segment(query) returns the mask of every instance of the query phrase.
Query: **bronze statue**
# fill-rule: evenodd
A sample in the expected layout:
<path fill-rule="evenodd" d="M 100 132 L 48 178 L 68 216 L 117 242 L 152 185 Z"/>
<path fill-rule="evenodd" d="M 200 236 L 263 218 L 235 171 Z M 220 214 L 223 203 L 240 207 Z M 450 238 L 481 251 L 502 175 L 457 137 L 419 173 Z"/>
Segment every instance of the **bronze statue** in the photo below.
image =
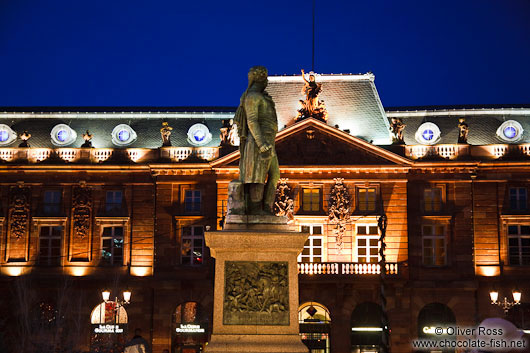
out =
<path fill-rule="evenodd" d="M 304 69 L 301 70 L 303 80 L 305 83 L 301 93 L 306 96 L 305 100 L 300 100 L 301 107 L 298 111 L 298 115 L 296 120 L 300 120 L 311 117 L 324 121 L 327 121 L 327 111 L 324 102 L 318 100 L 318 96 L 322 91 L 322 84 L 316 82 L 314 73 L 312 72 L 309 73 L 309 79 L 306 79 Z"/>
<path fill-rule="evenodd" d="M 459 120 L 458 129 L 459 127 L 459 132 L 458 143 L 468 144 L 467 139 L 469 131 L 469 127 L 467 123 L 465 122 L 465 118 L 460 118 Z"/>
<path fill-rule="evenodd" d="M 162 122 L 162 127 L 160 130 L 161 135 L 163 143 L 162 146 L 163 147 L 171 146 L 170 135 L 171 137 L 171 132 L 173 129 L 173 128 L 169 126 L 168 122 L 164 122 L 166 121 Z"/>
<path fill-rule="evenodd" d="M 243 192 L 245 199 L 245 214 L 272 214 L 272 207 L 275 199 L 276 185 L 280 176 L 279 166 L 274 144 L 278 128 L 277 117 L 274 103 L 272 99 L 265 91 L 268 82 L 267 78 L 268 74 L 267 69 L 262 66 L 254 66 L 248 72 L 248 87 L 241 97 L 239 106 L 234 117 L 240 139 L 240 161 L 239 165 L 240 173 L 239 181 L 244 184 Z"/>
<path fill-rule="evenodd" d="M 392 143 L 397 144 L 404 144 L 403 131 L 406 125 L 403 122 L 401 118 L 392 118 L 391 123 L 390 129 L 392 133 Z"/>

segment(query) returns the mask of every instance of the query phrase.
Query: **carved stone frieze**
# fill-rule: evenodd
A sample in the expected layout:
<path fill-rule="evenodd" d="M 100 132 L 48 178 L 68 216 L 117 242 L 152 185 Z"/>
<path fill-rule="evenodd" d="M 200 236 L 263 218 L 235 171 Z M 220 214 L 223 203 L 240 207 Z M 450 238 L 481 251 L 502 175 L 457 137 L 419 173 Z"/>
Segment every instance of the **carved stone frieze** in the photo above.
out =
<path fill-rule="evenodd" d="M 343 237 L 346 230 L 346 224 L 350 221 L 351 197 L 345 184 L 343 178 L 334 178 L 335 184 L 330 193 L 328 218 L 331 224 L 336 224 L 335 232 L 337 239 L 336 241 L 340 253 L 342 249 L 343 241 Z"/>
<path fill-rule="evenodd" d="M 226 261 L 225 266 L 225 288 L 223 308 L 223 324 L 228 325 L 289 325 L 289 297 L 288 262 L 266 262 L 244 261 Z"/>
<path fill-rule="evenodd" d="M 292 197 L 292 191 L 291 187 L 287 184 L 288 178 L 281 178 L 277 184 L 276 195 L 275 201 L 273 207 L 273 213 L 277 216 L 286 216 L 289 220 L 293 220 L 294 218 L 293 214 L 294 210 L 294 201 Z"/>
<path fill-rule="evenodd" d="M 8 234 L 9 234 L 16 239 L 20 239 L 25 237 L 29 229 L 30 209 L 30 188 L 22 185 L 12 186 L 10 190 L 10 201 L 8 219 L 8 227 L 9 225 Z"/>
<path fill-rule="evenodd" d="M 73 191 L 72 209 L 73 229 L 73 233 L 76 237 L 84 238 L 90 234 L 92 214 L 92 200 L 91 189 L 83 185 L 75 187 Z"/>

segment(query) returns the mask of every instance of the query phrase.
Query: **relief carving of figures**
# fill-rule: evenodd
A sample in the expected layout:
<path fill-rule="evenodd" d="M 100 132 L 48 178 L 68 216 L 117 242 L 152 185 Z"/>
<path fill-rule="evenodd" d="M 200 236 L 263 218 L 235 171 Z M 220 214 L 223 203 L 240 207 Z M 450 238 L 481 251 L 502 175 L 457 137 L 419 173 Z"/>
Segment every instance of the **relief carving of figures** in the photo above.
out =
<path fill-rule="evenodd" d="M 223 120 L 223 125 L 220 129 L 220 146 L 239 146 L 239 139 L 237 131 L 237 124 L 234 123 L 233 119 L 228 120 Z"/>
<path fill-rule="evenodd" d="M 467 139 L 469 131 L 469 127 L 467 123 L 465 122 L 465 118 L 461 118 L 460 117 L 458 126 L 459 132 L 458 143 L 468 144 Z"/>
<path fill-rule="evenodd" d="M 404 144 L 404 142 L 403 131 L 406 126 L 403 122 L 401 118 L 392 118 L 391 120 L 391 124 L 390 128 L 392 135 L 392 143 L 395 144 Z"/>
<path fill-rule="evenodd" d="M 306 79 L 304 70 L 302 68 L 302 77 L 305 83 L 304 87 L 302 89 L 302 93 L 306 96 L 305 100 L 300 100 L 301 106 L 302 107 L 298 110 L 298 114 L 295 120 L 298 121 L 303 119 L 312 117 L 325 122 L 327 121 L 328 114 L 323 100 L 318 100 L 318 96 L 322 91 L 322 84 L 316 82 L 315 78 L 315 74 L 312 72 L 309 73 L 309 79 Z"/>
<path fill-rule="evenodd" d="M 15 239 L 20 239 L 25 237 L 29 229 L 30 205 L 30 188 L 19 185 L 17 186 L 11 187 L 10 193 L 9 220 L 9 227 L 8 234 L 11 234 Z"/>
<path fill-rule="evenodd" d="M 289 220 L 293 220 L 294 218 L 293 214 L 294 210 L 294 201 L 292 197 L 292 191 L 291 187 L 287 184 L 288 178 L 280 178 L 277 186 L 275 202 L 273 208 L 273 213 L 277 216 L 286 216 Z"/>
<path fill-rule="evenodd" d="M 350 215 L 351 197 L 346 186 L 343 184 L 344 178 L 334 178 L 335 184 L 330 193 L 328 218 L 331 224 L 337 224 L 334 232 L 338 238 L 336 240 L 339 251 L 342 251 L 343 239 L 346 229 L 346 225 L 350 220 Z"/>
<path fill-rule="evenodd" d="M 223 324 L 235 324 L 288 325 L 289 319 L 288 262 L 256 262 L 226 261 L 225 266 L 225 290 L 223 314 Z"/>
<path fill-rule="evenodd" d="M 73 195 L 73 208 L 72 212 L 73 224 L 73 234 L 81 238 L 84 238 L 90 234 L 91 223 L 92 213 L 92 206 L 91 189 L 83 185 L 74 188 Z"/>

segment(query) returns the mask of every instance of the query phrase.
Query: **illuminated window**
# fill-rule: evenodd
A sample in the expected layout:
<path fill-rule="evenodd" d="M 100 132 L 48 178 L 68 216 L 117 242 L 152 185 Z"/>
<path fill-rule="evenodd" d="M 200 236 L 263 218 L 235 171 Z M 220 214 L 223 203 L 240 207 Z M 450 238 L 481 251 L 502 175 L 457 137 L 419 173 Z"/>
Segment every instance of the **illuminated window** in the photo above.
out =
<path fill-rule="evenodd" d="M 190 144 L 194 146 L 202 146 L 208 144 L 212 139 L 212 135 L 209 131 L 208 127 L 205 124 L 198 123 L 191 126 L 188 131 L 187 135 L 187 139 Z"/>
<path fill-rule="evenodd" d="M 422 144 L 428 145 L 432 145 L 438 143 L 441 137 L 441 133 L 440 130 L 436 124 L 430 122 L 426 122 L 421 125 L 418 129 L 415 135 L 416 141 Z"/>
<path fill-rule="evenodd" d="M 442 194 L 443 194 L 443 187 L 433 187 L 424 189 L 424 199 L 423 197 L 424 205 L 424 212 L 439 212 L 442 210 L 443 200 Z"/>
<path fill-rule="evenodd" d="M 107 191 L 106 194 L 106 198 L 105 209 L 107 213 L 109 213 L 121 211 L 122 207 L 122 191 Z"/>
<path fill-rule="evenodd" d="M 302 210 L 305 212 L 316 212 L 320 211 L 321 192 L 320 188 L 303 188 L 302 193 Z"/>
<path fill-rule="evenodd" d="M 359 187 L 357 190 L 357 210 L 361 212 L 372 212 L 376 210 L 377 195 L 377 191 L 375 187 L 363 188 Z"/>
<path fill-rule="evenodd" d="M 517 187 L 515 188 L 511 188 L 509 189 L 509 193 L 510 209 L 514 211 L 522 211 L 527 210 L 527 188 L 521 187 Z"/>
<path fill-rule="evenodd" d="M 124 228 L 121 226 L 110 226 L 103 228 L 102 237 L 102 249 L 101 258 L 102 264 L 108 265 L 119 266 L 123 266 L 124 254 Z"/>
<path fill-rule="evenodd" d="M 13 131 L 9 126 L 4 124 L 0 124 L 0 146 L 4 146 L 8 145 L 12 143 L 16 140 L 17 136 L 16 132 Z"/>
<path fill-rule="evenodd" d="M 310 236 L 306 241 L 304 245 L 302 252 L 298 257 L 298 262 L 322 262 L 323 258 L 323 225 L 301 225 L 301 231 L 305 233 L 309 232 Z"/>
<path fill-rule="evenodd" d="M 75 131 L 66 124 L 58 124 L 52 129 L 50 134 L 52 142 L 55 146 L 66 146 L 71 144 L 75 142 L 77 135 Z"/>
<path fill-rule="evenodd" d="M 188 189 L 189 190 L 185 190 L 184 200 L 185 212 L 188 213 L 193 213 L 200 212 L 201 210 L 201 192 L 200 190 Z"/>
<path fill-rule="evenodd" d="M 522 125 L 518 122 L 514 120 L 508 120 L 501 124 L 497 130 L 496 134 L 499 139 L 505 142 L 516 142 L 522 138 L 524 131 Z"/>
<path fill-rule="evenodd" d="M 38 261 L 40 265 L 55 266 L 59 266 L 61 263 L 61 248 L 62 226 L 40 226 L 39 247 L 39 254 Z"/>
<path fill-rule="evenodd" d="M 137 134 L 129 125 L 125 124 L 118 124 L 113 130 L 111 134 L 112 138 L 112 143 L 117 146 L 127 146 L 135 142 L 137 138 Z"/>
<path fill-rule="evenodd" d="M 60 214 L 61 210 L 61 191 L 55 190 L 48 190 L 44 192 L 43 209 L 43 213 L 46 215 L 56 215 Z"/>
<path fill-rule="evenodd" d="M 446 248 L 445 225 L 423 225 L 422 228 L 423 260 L 423 264 L 427 266 L 442 266 L 446 265 Z"/>
<path fill-rule="evenodd" d="M 530 225 L 508 225 L 508 239 L 509 257 L 509 261 L 510 265 L 530 265 Z"/>
<path fill-rule="evenodd" d="M 203 263 L 204 243 L 204 233 L 203 226 L 186 226 L 182 228 L 181 253 L 181 263 L 185 265 L 200 265 Z"/>
<path fill-rule="evenodd" d="M 375 263 L 379 262 L 379 233 L 377 225 L 357 225 L 356 229 L 357 229 L 356 243 L 357 251 L 357 262 L 366 263 Z"/>

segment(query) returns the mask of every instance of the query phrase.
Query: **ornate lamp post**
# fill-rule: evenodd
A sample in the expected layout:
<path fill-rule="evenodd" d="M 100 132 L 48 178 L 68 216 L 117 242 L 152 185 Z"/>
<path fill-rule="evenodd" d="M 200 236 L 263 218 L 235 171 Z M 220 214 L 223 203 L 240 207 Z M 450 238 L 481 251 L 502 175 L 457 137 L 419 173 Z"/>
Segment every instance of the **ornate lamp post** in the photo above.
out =
<path fill-rule="evenodd" d="M 508 300 L 506 296 L 504 299 L 500 301 L 498 300 L 499 296 L 499 292 L 497 290 L 493 289 L 489 294 L 490 294 L 491 304 L 493 305 L 497 305 L 503 309 L 506 315 L 510 309 L 514 306 L 516 305 L 520 305 L 520 304 L 522 293 L 521 291 L 516 289 L 512 291 L 513 301 Z"/>
<path fill-rule="evenodd" d="M 131 290 L 127 289 L 123 291 L 122 296 L 123 296 L 123 300 L 119 300 L 116 296 L 114 301 L 116 304 L 115 308 L 114 306 L 115 320 L 117 315 L 119 318 L 119 312 L 120 308 L 125 306 L 126 305 L 130 304 L 130 302 L 132 294 Z M 101 293 L 103 299 L 105 303 L 109 302 L 110 297 L 111 293 L 110 290 L 104 289 Z"/>

